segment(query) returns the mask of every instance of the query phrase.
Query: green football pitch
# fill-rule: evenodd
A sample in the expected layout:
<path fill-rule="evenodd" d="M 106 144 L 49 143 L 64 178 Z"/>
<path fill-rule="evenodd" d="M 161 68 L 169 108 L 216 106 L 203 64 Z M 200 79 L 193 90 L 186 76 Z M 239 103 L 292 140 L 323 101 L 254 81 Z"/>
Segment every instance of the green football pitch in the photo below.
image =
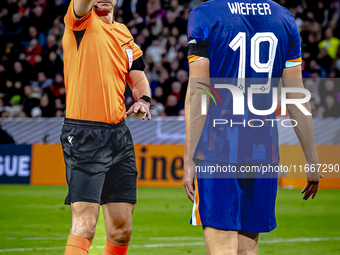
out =
<path fill-rule="evenodd" d="M 63 205 L 63 199 L 67 191 L 67 187 L 44 187 L 20 185 L 0 185 L 0 254 L 32 254 L 36 255 L 45 254 L 62 254 L 70 227 L 70 212 L 69 207 Z M 277 206 L 276 210 L 277 214 L 278 228 L 269 234 L 260 235 L 259 254 L 292 255 L 333 254 L 340 254 L 340 190 L 321 190 L 315 200 L 303 201 L 299 190 L 286 190 L 280 189 L 278 193 Z M 201 228 L 190 226 L 189 221 L 191 213 L 191 203 L 186 197 L 183 189 L 175 188 L 138 188 L 138 202 L 135 209 L 133 224 L 133 233 L 129 250 L 130 255 L 162 254 L 161 255 L 187 254 L 204 255 L 205 251 Z M 105 232 L 103 218 L 101 214 L 90 252 L 91 255 L 101 254 L 105 241 Z"/>

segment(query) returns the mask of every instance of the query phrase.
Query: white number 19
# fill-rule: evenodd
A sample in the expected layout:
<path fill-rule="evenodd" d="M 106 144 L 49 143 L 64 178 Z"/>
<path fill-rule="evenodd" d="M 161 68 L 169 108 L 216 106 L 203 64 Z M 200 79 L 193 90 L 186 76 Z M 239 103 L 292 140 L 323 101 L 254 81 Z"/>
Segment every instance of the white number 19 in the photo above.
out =
<path fill-rule="evenodd" d="M 253 89 L 254 93 L 268 93 L 270 92 L 273 67 L 278 43 L 277 37 L 271 32 L 266 32 L 264 33 L 257 33 L 252 37 L 251 42 L 251 55 L 250 64 L 254 71 L 258 73 L 268 73 L 268 80 L 267 84 L 252 84 L 251 86 Z M 246 54 L 246 32 L 240 32 L 232 41 L 228 46 L 235 51 L 240 48 L 240 57 L 238 73 L 238 82 L 237 86 L 245 93 Z M 263 42 L 269 42 L 269 57 L 267 63 L 260 63 L 260 44 Z"/>

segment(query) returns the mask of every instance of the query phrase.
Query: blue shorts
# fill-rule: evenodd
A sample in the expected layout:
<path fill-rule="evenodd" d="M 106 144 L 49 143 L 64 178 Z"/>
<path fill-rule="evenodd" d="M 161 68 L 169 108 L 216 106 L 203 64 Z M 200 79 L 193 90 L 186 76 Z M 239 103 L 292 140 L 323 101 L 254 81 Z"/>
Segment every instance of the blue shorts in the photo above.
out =
<path fill-rule="evenodd" d="M 237 171 L 228 176 L 228 178 L 207 178 L 207 174 L 203 174 L 196 173 L 197 175 L 195 186 L 195 200 L 191 220 L 191 224 L 197 226 L 207 226 L 221 229 L 252 232 L 254 233 L 269 232 L 276 228 L 275 206 L 278 182 L 277 173 L 268 174 L 261 178 L 261 176 L 243 172 L 245 165 L 223 163 L 222 166 L 230 166 Z M 212 162 L 199 162 L 197 166 L 201 167 L 211 166 Z M 274 167 L 279 164 L 269 164 Z M 239 171 L 243 165 L 243 171 Z"/>

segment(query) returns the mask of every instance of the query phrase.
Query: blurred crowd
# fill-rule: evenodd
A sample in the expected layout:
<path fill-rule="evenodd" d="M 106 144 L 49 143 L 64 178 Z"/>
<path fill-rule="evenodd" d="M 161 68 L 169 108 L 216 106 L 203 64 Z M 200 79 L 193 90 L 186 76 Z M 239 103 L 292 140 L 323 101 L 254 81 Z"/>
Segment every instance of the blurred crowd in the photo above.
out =
<path fill-rule="evenodd" d="M 65 27 L 63 23 L 63 19 L 69 4 L 69 0 L 0 0 L 0 117 L 62 117 L 65 113 L 65 88 L 63 74 L 63 65 L 62 38 Z M 188 52 L 186 32 L 189 14 L 192 9 L 205 0 L 117 0 L 114 19 L 127 25 L 135 39 L 135 42 L 143 49 L 146 66 L 145 72 L 150 84 L 152 92 L 152 116 L 173 116 L 184 115 L 184 100 L 188 82 L 188 65 L 187 56 Z M 337 80 L 340 76 L 340 0 L 277 0 L 278 3 L 288 8 L 295 18 L 301 34 L 303 56 L 303 75 L 305 79 L 305 87 L 312 93 L 311 108 L 314 116 L 322 117 L 335 117 L 340 116 L 340 84 Z M 128 108 L 134 102 L 131 92 L 128 88 L 125 102 Z"/>
<path fill-rule="evenodd" d="M 43 117 L 64 116 L 65 104 L 65 88 L 63 74 L 63 64 L 62 39 L 64 31 L 63 17 L 67 9 L 67 0 L 57 0 L 53 1 L 41 0 L 34 1 L 30 0 L 0 0 L 0 101 L 1 117 Z"/>
<path fill-rule="evenodd" d="M 289 9 L 291 13 L 295 18 L 297 24 L 301 35 L 304 85 L 312 94 L 312 98 L 310 102 L 312 113 L 314 117 L 336 117 L 340 116 L 340 79 L 336 79 L 340 77 L 340 42 L 340 0 L 304 0 L 300 1 L 292 0 L 278 0 L 277 2 Z"/>

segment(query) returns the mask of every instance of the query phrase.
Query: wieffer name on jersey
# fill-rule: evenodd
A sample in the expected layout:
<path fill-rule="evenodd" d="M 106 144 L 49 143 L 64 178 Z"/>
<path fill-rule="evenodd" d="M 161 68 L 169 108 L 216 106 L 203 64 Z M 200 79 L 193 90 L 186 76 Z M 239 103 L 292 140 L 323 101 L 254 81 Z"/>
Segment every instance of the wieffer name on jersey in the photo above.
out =
<path fill-rule="evenodd" d="M 267 3 L 245 3 L 243 2 L 239 3 L 240 2 L 229 3 L 228 1 L 228 5 L 230 10 L 232 14 L 247 15 L 257 15 L 255 14 L 264 15 L 271 15 L 272 13 L 270 7 L 271 6 Z"/>

